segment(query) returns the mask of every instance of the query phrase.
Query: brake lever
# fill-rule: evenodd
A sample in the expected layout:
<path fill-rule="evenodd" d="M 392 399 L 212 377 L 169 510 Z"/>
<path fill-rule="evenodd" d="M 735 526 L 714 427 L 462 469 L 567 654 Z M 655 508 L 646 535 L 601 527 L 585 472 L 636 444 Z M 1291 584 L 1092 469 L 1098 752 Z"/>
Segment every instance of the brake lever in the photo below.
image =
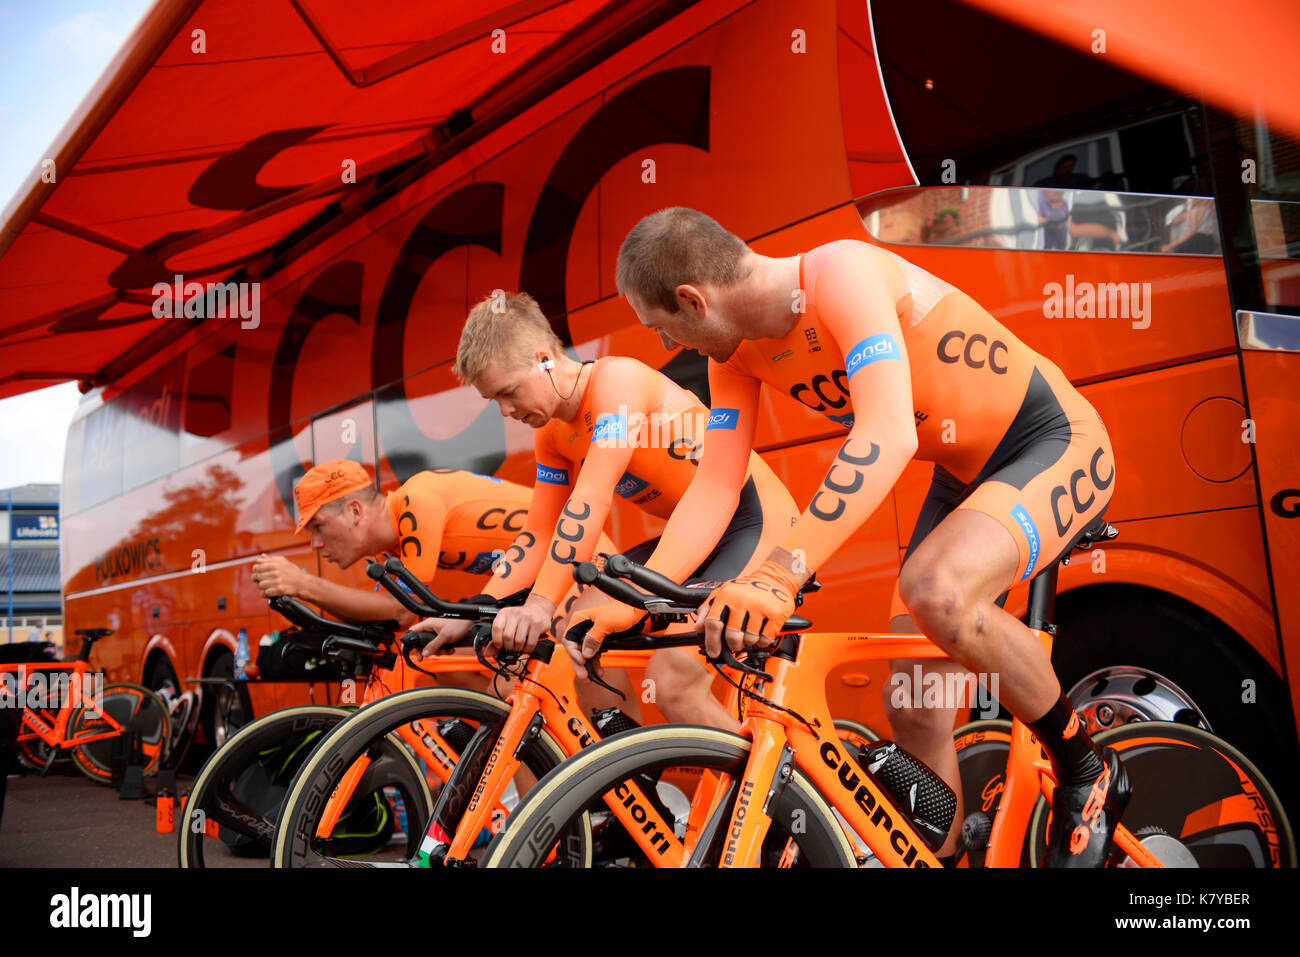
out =
<path fill-rule="evenodd" d="M 765 671 L 751 666 L 735 658 L 724 640 L 722 645 L 720 654 L 716 657 L 708 657 L 706 651 L 706 660 L 713 664 L 727 667 L 759 678 L 765 681 L 772 677 Z"/>
<path fill-rule="evenodd" d="M 588 680 L 594 684 L 614 693 L 622 700 L 626 702 L 626 697 L 623 692 L 602 680 L 596 672 L 602 650 L 598 649 L 596 654 L 592 658 L 584 660 Z M 565 640 L 581 645 L 584 639 L 595 623 L 592 619 L 584 619 L 569 629 L 565 635 Z"/>

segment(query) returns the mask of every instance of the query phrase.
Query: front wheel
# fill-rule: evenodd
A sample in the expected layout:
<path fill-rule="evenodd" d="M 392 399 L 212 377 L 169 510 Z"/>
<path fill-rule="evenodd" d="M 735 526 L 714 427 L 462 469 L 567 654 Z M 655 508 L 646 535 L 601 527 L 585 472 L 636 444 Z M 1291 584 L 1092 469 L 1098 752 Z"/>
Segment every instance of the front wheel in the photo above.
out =
<path fill-rule="evenodd" d="M 376 747 L 387 740 L 403 743 L 394 733 L 409 726 L 422 740 L 418 758 L 427 764 L 437 761 L 452 775 L 440 796 L 470 795 L 482 779 L 459 766 L 452 770 L 452 759 L 423 743 L 424 727 L 437 726 L 441 734 L 443 719 L 458 719 L 471 729 L 500 731 L 510 707 L 499 699 L 477 692 L 443 686 L 402 691 L 370 704 L 339 725 L 320 742 L 292 781 L 275 835 L 271 862 L 277 867 L 329 867 L 364 866 L 340 851 L 336 833 L 324 833 L 321 825 L 330 797 L 359 758 L 370 761 L 358 787 L 366 786 L 374 772 Z M 522 758 L 525 765 L 539 778 L 565 758 L 565 752 L 544 727 L 526 746 Z M 590 860 L 592 839 L 589 819 L 583 818 L 568 835 L 567 851 L 579 860 Z M 418 850 L 412 846 L 400 860 L 381 862 L 390 865 L 411 865 Z M 429 822 L 427 814 L 413 820 L 421 838 Z"/>
<path fill-rule="evenodd" d="M 111 781 L 113 749 L 129 744 L 129 738 L 133 731 L 137 733 L 144 758 L 144 776 L 153 775 L 166 757 L 171 737 L 171 723 L 166 709 L 153 692 L 142 686 L 130 683 L 111 683 L 104 686 L 98 700 L 92 705 L 80 706 L 70 718 L 67 729 L 68 739 L 113 732 L 111 736 L 72 747 L 73 762 L 86 776 L 97 782 L 107 784 Z M 119 732 L 104 716 L 111 717 L 123 730 Z M 122 736 L 128 737 L 126 742 L 117 741 Z"/>
<path fill-rule="evenodd" d="M 642 728 L 618 734 L 582 751 L 543 778 L 513 813 L 487 851 L 484 867 L 541 867 L 556 845 L 555 839 L 626 780 L 656 774 L 670 768 L 687 768 L 702 779 L 706 771 L 717 775 L 723 788 L 743 777 L 752 742 L 739 735 L 700 726 L 672 725 Z M 762 862 L 783 866 L 796 860 L 801 866 L 854 867 L 857 860 L 844 829 L 825 800 L 797 768 L 770 812 L 772 820 Z M 717 841 L 701 862 L 704 866 L 717 866 L 723 840 Z"/>
<path fill-rule="evenodd" d="M 1148 721 L 1128 724 L 1096 734 L 1094 740 L 1100 747 L 1113 746 L 1126 766 L 1132 787 L 1132 797 L 1121 821 L 1130 830 L 1168 834 L 1184 844 L 1200 868 L 1268 868 L 1296 866 L 1296 850 L 1290 825 L 1272 786 L 1256 766 L 1229 743 L 1201 729 L 1179 723 Z M 1031 866 L 1037 866 L 1045 845 L 1050 807 L 1040 798 L 1031 820 L 1027 841 Z"/>

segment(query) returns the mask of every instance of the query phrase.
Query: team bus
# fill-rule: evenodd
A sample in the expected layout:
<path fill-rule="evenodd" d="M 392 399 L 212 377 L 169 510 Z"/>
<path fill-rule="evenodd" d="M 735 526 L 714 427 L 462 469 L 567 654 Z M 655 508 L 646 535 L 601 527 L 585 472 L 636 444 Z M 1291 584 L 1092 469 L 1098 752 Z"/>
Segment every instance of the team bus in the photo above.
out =
<path fill-rule="evenodd" d="M 616 292 L 613 272 L 621 239 L 641 216 L 670 204 L 702 208 L 765 255 L 790 255 L 840 237 L 883 245 L 968 292 L 1029 345 L 1058 364 L 1104 417 L 1116 454 L 1111 520 L 1121 534 L 1062 569 L 1056 665 L 1066 688 L 1097 727 L 1148 717 L 1201 723 L 1242 748 L 1285 791 L 1295 762 L 1300 626 L 1300 473 L 1295 455 L 1300 151 L 1282 131 L 1117 66 L 1115 61 L 956 2 L 748 1 L 569 3 L 380 5 L 382 17 L 341 4 L 161 3 L 146 17 L 79 127 L 78 159 L 0 265 L 8 296 L 53 256 L 75 259 L 77 292 L 50 321 L 69 351 L 43 368 L 74 370 L 87 390 L 69 431 L 62 494 L 62 568 L 67 628 L 112 627 L 95 652 L 110 676 L 158 686 L 229 673 L 239 629 L 254 643 L 280 626 L 249 578 L 258 553 L 280 554 L 332 580 L 368 583 L 320 561 L 294 529 L 293 483 L 312 462 L 347 456 L 368 467 L 387 491 L 423 468 L 465 469 L 532 484 L 532 434 L 455 380 L 450 366 L 467 309 L 495 289 L 530 291 L 574 356 L 633 355 L 708 399 L 704 362 L 692 352 L 665 353 Z M 890 594 L 929 480 L 930 465 L 913 462 L 882 507 L 818 575 L 825 587 L 803 610 L 826 630 L 886 630 Z M 819 412 L 847 404 L 846 381 L 820 377 L 762 401 L 757 450 L 805 503 L 842 439 Z M 827 688 L 836 713 L 880 728 L 884 670 L 839 669 Z M 606 531 L 624 548 L 657 533 L 651 519 L 617 499 Z M 302 686 L 250 685 L 237 705 L 256 714 L 301 698 Z M 952 341 L 947 359 L 996 370 L 997 342 Z M 1058 496 L 1063 521 L 1094 479 L 1079 475 Z M 456 598 L 474 585 L 449 572 L 435 586 Z M 113 349 L 88 368 L 84 356 L 96 334 Z M 1006 606 L 1023 613 L 1023 585 Z"/>

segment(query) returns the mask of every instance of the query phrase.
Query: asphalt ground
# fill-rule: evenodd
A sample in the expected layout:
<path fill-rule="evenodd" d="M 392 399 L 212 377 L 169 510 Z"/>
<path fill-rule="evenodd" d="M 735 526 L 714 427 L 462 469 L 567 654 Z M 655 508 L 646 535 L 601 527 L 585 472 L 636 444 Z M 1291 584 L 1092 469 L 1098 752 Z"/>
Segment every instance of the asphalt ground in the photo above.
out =
<path fill-rule="evenodd" d="M 58 867 L 63 868 L 177 868 L 177 835 L 156 833 L 155 779 L 145 778 L 145 799 L 120 801 L 117 790 L 92 782 L 78 772 L 63 773 L 56 769 L 43 778 L 34 773 L 10 776 L 0 826 L 0 868 Z M 267 867 L 266 860 L 237 859 L 218 848 L 219 859 L 212 862 L 215 866 Z M 178 791 L 183 794 L 193 782 L 192 776 L 178 775 Z"/>

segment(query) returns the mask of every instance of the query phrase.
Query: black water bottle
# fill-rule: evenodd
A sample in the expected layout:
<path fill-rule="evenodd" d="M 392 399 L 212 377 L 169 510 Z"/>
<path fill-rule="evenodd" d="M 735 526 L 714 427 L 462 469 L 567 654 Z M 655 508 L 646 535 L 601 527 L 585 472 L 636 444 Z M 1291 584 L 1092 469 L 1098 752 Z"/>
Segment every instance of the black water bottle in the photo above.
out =
<path fill-rule="evenodd" d="M 889 741 L 879 741 L 860 747 L 860 762 L 886 792 L 899 810 L 906 814 L 916 830 L 932 851 L 942 846 L 947 837 L 955 815 L 956 797 L 952 789 L 927 766 L 902 748 Z"/>
<path fill-rule="evenodd" d="M 594 725 L 603 740 L 615 734 L 640 727 L 638 723 L 615 706 L 607 709 L 593 710 L 592 715 Z"/>

